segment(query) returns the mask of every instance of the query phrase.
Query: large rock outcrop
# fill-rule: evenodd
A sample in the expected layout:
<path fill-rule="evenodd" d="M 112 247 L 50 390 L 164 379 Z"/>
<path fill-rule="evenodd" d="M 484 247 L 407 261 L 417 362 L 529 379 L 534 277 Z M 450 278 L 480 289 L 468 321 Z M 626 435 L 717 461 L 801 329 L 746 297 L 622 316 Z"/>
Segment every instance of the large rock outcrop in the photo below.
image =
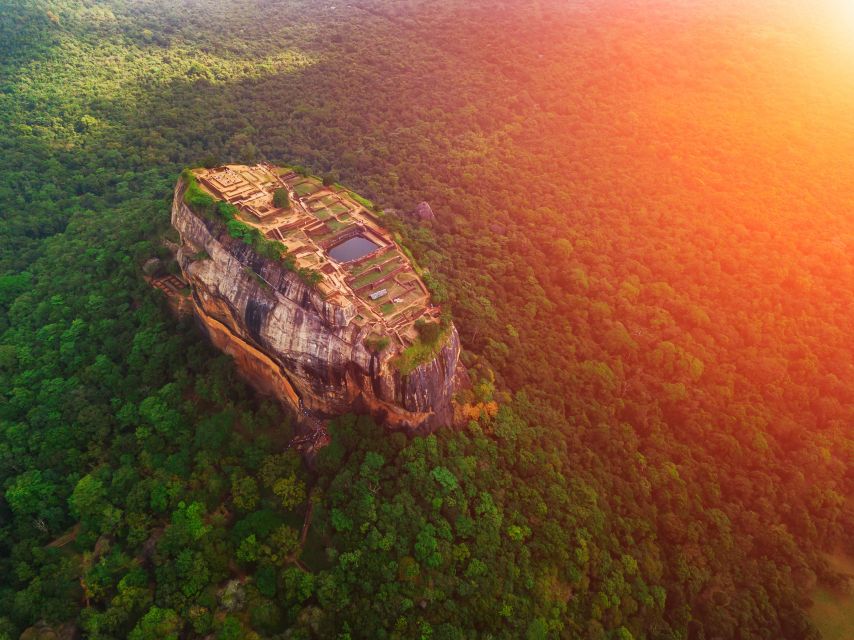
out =
<path fill-rule="evenodd" d="M 331 302 L 279 262 L 260 257 L 249 245 L 230 236 L 222 224 L 193 212 L 182 200 L 186 185 L 179 181 L 175 191 L 171 222 L 182 238 L 177 257 L 184 275 L 191 287 L 194 310 L 200 323 L 215 346 L 234 357 L 240 372 L 262 392 L 273 394 L 299 412 L 330 416 L 354 410 L 368 412 L 392 428 L 424 432 L 453 422 L 452 404 L 460 347 L 457 329 L 451 327 L 435 357 L 403 375 L 395 365 L 395 350 L 372 351 L 365 344 L 368 332 L 353 321 L 358 311 L 350 300 Z"/>
<path fill-rule="evenodd" d="M 422 201 L 417 205 L 413 211 L 408 214 L 410 218 L 419 221 L 430 221 L 435 220 L 436 216 L 431 207 L 426 201 Z"/>

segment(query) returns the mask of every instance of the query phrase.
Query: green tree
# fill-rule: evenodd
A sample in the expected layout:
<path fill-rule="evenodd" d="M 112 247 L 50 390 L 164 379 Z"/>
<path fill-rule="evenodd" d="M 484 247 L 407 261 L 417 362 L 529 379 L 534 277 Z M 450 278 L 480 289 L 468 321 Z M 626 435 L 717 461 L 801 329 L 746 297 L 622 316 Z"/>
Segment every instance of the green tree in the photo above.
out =
<path fill-rule="evenodd" d="M 293 509 L 300 504 L 305 501 L 306 495 L 305 484 L 294 475 L 292 474 L 286 477 L 277 479 L 273 486 L 273 493 L 280 499 L 282 507 L 287 510 Z"/>
<path fill-rule="evenodd" d="M 181 629 L 183 625 L 177 613 L 171 609 L 162 609 L 153 605 L 130 633 L 129 640 L 177 640 Z"/>
<path fill-rule="evenodd" d="M 57 486 L 46 479 L 39 469 L 31 469 L 16 477 L 6 490 L 5 495 L 7 501 L 14 512 L 24 516 L 49 517 L 55 514 Z"/>
<path fill-rule="evenodd" d="M 270 562 L 274 563 L 280 563 L 293 554 L 299 547 L 299 532 L 295 529 L 286 525 L 281 525 L 270 535 L 266 549 L 266 554 Z"/>
<path fill-rule="evenodd" d="M 259 499 L 259 493 L 257 483 L 253 478 L 247 475 L 236 474 L 232 474 L 231 480 L 232 494 L 232 499 L 236 507 L 243 511 L 250 511 L 254 509 Z"/>
<path fill-rule="evenodd" d="M 286 209 L 290 209 L 290 202 L 289 195 L 287 189 L 283 188 L 277 188 L 273 193 L 273 203 L 275 207 Z"/>
<path fill-rule="evenodd" d="M 256 537 L 255 534 L 252 534 L 241 541 L 236 553 L 237 559 L 245 563 L 253 563 L 258 559 L 261 548 L 261 546 Z"/>
<path fill-rule="evenodd" d="M 106 491 L 102 482 L 91 474 L 87 474 L 77 482 L 68 501 L 72 514 L 79 518 L 88 522 L 97 522 L 106 505 L 105 499 Z"/>

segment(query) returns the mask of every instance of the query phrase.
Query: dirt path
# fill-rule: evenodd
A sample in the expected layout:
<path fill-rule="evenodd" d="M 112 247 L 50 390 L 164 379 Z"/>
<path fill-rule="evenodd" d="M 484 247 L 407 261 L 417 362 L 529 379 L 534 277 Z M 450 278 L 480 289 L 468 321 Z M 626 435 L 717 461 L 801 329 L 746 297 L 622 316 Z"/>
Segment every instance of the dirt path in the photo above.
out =
<path fill-rule="evenodd" d="M 308 506 L 305 517 L 300 539 L 300 547 L 304 546 L 311 523 L 314 503 L 311 499 L 311 494 L 308 497 Z"/>
<path fill-rule="evenodd" d="M 67 532 L 46 545 L 49 548 L 60 548 L 75 540 L 80 530 L 80 523 L 77 523 Z"/>

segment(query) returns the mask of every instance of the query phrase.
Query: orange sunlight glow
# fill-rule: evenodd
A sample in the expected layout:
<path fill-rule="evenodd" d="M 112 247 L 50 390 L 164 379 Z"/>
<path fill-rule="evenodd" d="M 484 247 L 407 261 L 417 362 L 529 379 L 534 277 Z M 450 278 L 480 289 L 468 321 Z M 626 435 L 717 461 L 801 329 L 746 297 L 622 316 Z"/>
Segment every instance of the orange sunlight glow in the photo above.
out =
<path fill-rule="evenodd" d="M 854 0 L 827 0 L 827 19 L 831 28 L 834 39 L 837 40 L 840 45 L 844 45 L 854 53 Z"/>

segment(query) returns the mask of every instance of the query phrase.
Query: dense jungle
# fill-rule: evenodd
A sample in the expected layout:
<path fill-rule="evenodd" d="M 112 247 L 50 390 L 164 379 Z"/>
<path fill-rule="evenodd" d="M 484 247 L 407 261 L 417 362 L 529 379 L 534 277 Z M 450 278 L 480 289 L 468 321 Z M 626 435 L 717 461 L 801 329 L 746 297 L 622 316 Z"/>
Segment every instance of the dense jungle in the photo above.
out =
<path fill-rule="evenodd" d="M 833 13 L 785 0 L 668 1 L 304 0 L 0 0 L 0 638 L 250 638 L 807 639 L 852 637 L 854 530 L 854 212 L 854 48 L 833 34 Z M 176 316 L 142 271 L 153 256 L 175 273 L 169 213 L 175 182 L 184 167 L 261 161 L 297 165 L 350 186 L 376 203 L 429 277 L 435 300 L 454 315 L 472 385 L 463 398 L 472 411 L 466 424 L 411 438 L 353 414 L 330 421 L 331 442 L 309 466 L 287 444 L 294 435 L 293 416 L 243 383 L 230 360 L 207 344 L 192 318 Z M 426 199 L 437 219 L 420 221 L 407 214 Z"/>

